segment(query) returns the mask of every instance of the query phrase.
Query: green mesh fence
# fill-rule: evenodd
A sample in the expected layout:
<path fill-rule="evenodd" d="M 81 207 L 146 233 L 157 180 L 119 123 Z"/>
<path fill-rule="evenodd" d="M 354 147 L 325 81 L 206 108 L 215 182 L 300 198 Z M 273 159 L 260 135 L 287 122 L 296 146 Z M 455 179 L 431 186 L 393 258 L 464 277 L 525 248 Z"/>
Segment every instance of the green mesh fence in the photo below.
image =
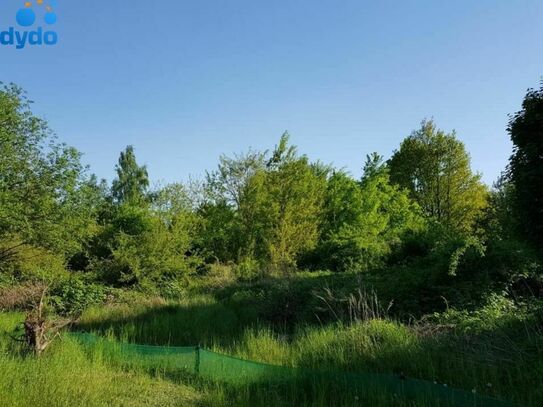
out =
<path fill-rule="evenodd" d="M 309 369 L 284 367 L 245 360 L 221 354 L 198 347 L 175 347 L 132 344 L 109 340 L 91 334 L 81 333 L 70 334 L 80 342 L 100 352 L 106 357 L 119 362 L 149 368 L 182 371 L 210 380 L 236 385 L 249 385 L 263 383 L 307 385 L 318 387 L 335 385 L 356 393 L 378 393 L 418 400 L 426 400 L 431 405 L 451 406 L 512 407 L 512 403 L 452 388 L 426 381 L 384 374 L 341 372 L 328 372 Z"/>

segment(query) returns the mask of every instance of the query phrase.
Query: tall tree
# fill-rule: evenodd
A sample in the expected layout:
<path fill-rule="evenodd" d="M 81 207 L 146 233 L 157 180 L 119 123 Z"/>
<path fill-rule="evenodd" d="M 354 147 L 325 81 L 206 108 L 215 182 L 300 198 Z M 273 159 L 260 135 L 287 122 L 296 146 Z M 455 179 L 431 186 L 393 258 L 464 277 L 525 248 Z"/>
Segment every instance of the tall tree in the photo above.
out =
<path fill-rule="evenodd" d="M 395 152 L 389 162 L 391 180 L 410 191 L 411 195 L 420 205 L 428 216 L 453 229 L 465 232 L 470 231 L 477 217 L 487 203 L 487 188 L 482 184 L 480 174 L 473 174 L 470 165 L 470 158 L 463 143 L 457 139 L 455 132 L 448 134 L 438 129 L 433 121 L 423 121 L 420 129 L 415 131 L 401 143 L 400 149 Z"/>
<path fill-rule="evenodd" d="M 297 156 L 295 147 L 289 145 L 289 135 L 285 133 L 276 147 L 270 154 L 251 151 L 247 154 L 231 158 L 221 157 L 218 170 L 208 175 L 207 186 L 210 191 L 210 200 L 200 208 L 204 226 L 202 235 L 210 242 L 215 256 L 222 261 L 228 253 L 235 257 L 228 260 L 255 260 L 275 271 L 286 271 L 294 266 L 300 253 L 315 245 L 318 235 L 318 228 L 325 186 L 326 171 L 322 166 L 310 163 L 306 156 Z"/>
<path fill-rule="evenodd" d="M 529 89 L 524 99 L 521 110 L 511 118 L 508 128 L 514 147 L 514 152 L 510 159 L 510 177 L 514 186 L 514 197 L 522 229 L 529 239 L 535 243 L 543 253 L 543 84 L 539 90 Z"/>
<path fill-rule="evenodd" d="M 289 135 L 285 132 L 267 164 L 267 170 L 261 179 L 259 199 L 260 212 L 264 220 L 263 236 L 268 260 L 272 269 L 279 271 L 286 271 L 295 266 L 299 255 L 305 251 L 314 248 L 317 242 L 319 226 L 321 220 L 322 204 L 326 187 L 326 181 L 327 169 L 318 164 L 311 164 L 306 156 L 298 156 L 295 147 L 288 145 Z"/>
<path fill-rule="evenodd" d="M 21 89 L 14 85 L 0 87 L 0 263 L 25 248 L 36 247 L 44 248 L 54 253 L 69 256 L 78 250 L 83 242 L 91 234 L 94 221 L 94 209 L 93 182 L 85 175 L 85 168 L 81 165 L 79 152 L 73 148 L 58 143 L 45 121 L 35 116 L 30 109 L 31 103 Z"/>
<path fill-rule="evenodd" d="M 255 195 L 257 186 L 255 175 L 264 170 L 266 153 L 249 150 L 249 152 L 231 157 L 221 156 L 217 170 L 207 174 L 205 190 L 206 198 L 204 204 L 199 208 L 204 220 L 202 234 L 210 244 L 211 256 L 222 261 L 238 261 L 244 258 L 256 256 L 258 229 L 258 212 L 255 206 Z"/>
<path fill-rule="evenodd" d="M 113 182 L 112 187 L 112 194 L 114 199 L 119 203 L 140 203 L 146 200 L 146 193 L 149 186 L 149 180 L 146 166 L 139 166 L 137 163 L 133 146 L 130 145 L 126 147 L 125 151 L 120 153 L 119 161 L 116 167 L 117 177 Z"/>
<path fill-rule="evenodd" d="M 497 241 L 516 239 L 520 238 L 518 232 L 519 218 L 515 208 L 515 187 L 506 171 L 497 178 L 489 194 L 489 205 L 485 210 L 485 214 L 481 221 L 481 227 L 485 230 L 487 238 Z"/>
<path fill-rule="evenodd" d="M 424 226 L 420 207 L 408 197 L 408 192 L 390 183 L 388 168 L 384 165 L 380 156 L 375 153 L 367 157 L 362 180 L 358 182 L 343 172 L 336 172 L 329 178 L 324 207 L 324 212 L 318 256 L 323 266 L 340 271 L 347 269 L 358 271 L 362 271 L 382 265 L 395 246 L 399 244 L 403 235 L 408 232 L 418 230 Z"/>

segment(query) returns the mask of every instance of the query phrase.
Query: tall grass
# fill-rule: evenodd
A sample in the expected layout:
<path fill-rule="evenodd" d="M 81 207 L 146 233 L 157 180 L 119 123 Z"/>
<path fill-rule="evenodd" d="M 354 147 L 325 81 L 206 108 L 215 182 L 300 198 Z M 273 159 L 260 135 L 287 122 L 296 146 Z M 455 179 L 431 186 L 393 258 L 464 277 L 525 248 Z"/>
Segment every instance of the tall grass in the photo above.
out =
<path fill-rule="evenodd" d="M 77 343 L 67 337 L 57 343 L 44 355 L 40 359 L 21 353 L 13 341 L 5 335 L 0 335 L 0 407 L 55 406 L 168 406 L 193 406 L 200 405 L 204 399 L 203 395 L 194 388 L 160 378 L 152 378 L 140 372 L 113 368 L 97 355 L 89 354 Z M 0 333 L 12 330 L 24 317 L 19 314 L 0 314 Z"/>
<path fill-rule="evenodd" d="M 535 332 L 528 336 L 524 331 L 516 337 L 510 333 L 531 326 L 517 315 L 512 319 L 510 313 L 494 313 L 492 306 L 483 312 L 473 324 L 480 328 L 479 333 L 469 329 L 450 332 L 447 324 L 433 323 L 431 329 L 426 326 L 406 325 L 383 317 L 347 323 L 338 322 L 325 325 L 300 325 L 294 330 L 271 324 L 258 319 L 253 310 L 239 307 L 234 303 L 220 302 L 210 296 L 200 296 L 190 300 L 141 308 L 125 306 L 90 310 L 81 320 L 81 327 L 103 333 L 112 333 L 117 337 L 128 342 L 164 345 L 203 345 L 213 350 L 245 359 L 286 366 L 336 371 L 390 373 L 431 381 L 477 393 L 514 401 L 527 405 L 540 406 L 543 398 L 540 376 L 543 350 L 539 345 L 543 336 Z M 517 352 L 510 352 L 513 357 L 503 358 L 504 350 L 516 348 Z M 536 351 L 532 358 L 526 358 L 526 352 L 531 349 Z M 238 397 L 238 388 L 235 393 L 227 392 L 229 397 Z M 322 396 L 317 392 L 311 396 L 318 398 Z"/>
<path fill-rule="evenodd" d="M 394 395 L 375 392 L 360 394 L 355 390 L 345 389 L 323 381 L 319 385 L 297 380 L 271 384 L 262 383 L 230 384 L 216 381 L 202 380 L 180 372 L 140 367 L 135 365 L 118 363 L 122 360 L 122 355 L 106 355 L 100 346 L 89 348 L 66 336 L 39 359 L 17 351 L 17 347 L 4 336 L 0 342 L 0 406 L 122 406 L 318 406 L 354 406 L 364 402 L 376 406 L 387 406 L 392 404 L 400 406 L 432 406 L 432 402 L 422 399 L 417 401 L 401 399 Z M 10 330 L 23 316 L 19 314 L 0 314 L 0 330 Z"/>
<path fill-rule="evenodd" d="M 346 320 L 319 324 L 297 324 L 293 327 L 262 318 L 255 307 L 248 306 L 245 293 L 234 293 L 235 297 L 245 298 L 241 302 L 226 298 L 219 300 L 209 294 L 176 301 L 157 300 L 92 308 L 83 313 L 78 329 L 112 336 L 122 341 L 154 345 L 200 345 L 220 353 L 276 365 L 324 371 L 385 373 L 426 380 L 476 393 L 513 401 L 528 406 L 542 406 L 543 345 L 541 323 L 536 313 L 516 308 L 499 299 L 473 313 L 450 311 L 416 324 L 406 324 L 387 318 L 383 309 L 369 308 L 357 300 L 353 306 L 362 312 L 345 312 Z M 230 384 L 207 380 L 166 369 L 132 366 L 117 362 L 123 357 L 109 358 L 98 349 L 88 349 L 66 337 L 39 359 L 20 354 L 10 339 L 4 336 L 0 340 L 0 406 L 60 406 L 67 405 L 110 406 L 176 405 L 247 406 L 335 406 L 366 405 L 385 406 L 436 405 L 434 400 L 400 398 L 390 393 L 365 391 L 337 386 L 331 382 L 299 382 Z M 22 314 L 0 314 L 0 332 L 10 330 L 24 318 Z"/>

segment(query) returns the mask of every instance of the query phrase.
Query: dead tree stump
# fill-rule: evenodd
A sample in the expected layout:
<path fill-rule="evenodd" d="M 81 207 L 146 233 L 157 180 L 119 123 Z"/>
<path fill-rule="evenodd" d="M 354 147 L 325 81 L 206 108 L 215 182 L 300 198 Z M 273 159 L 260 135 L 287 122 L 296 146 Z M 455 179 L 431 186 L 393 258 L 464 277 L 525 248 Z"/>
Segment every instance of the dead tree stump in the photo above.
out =
<path fill-rule="evenodd" d="M 45 299 L 48 287 L 44 287 L 39 301 L 27 315 L 23 324 L 24 332 L 19 340 L 24 343 L 28 350 L 31 350 L 36 356 L 40 356 L 47 348 L 51 344 L 55 338 L 60 337 L 60 330 L 74 321 L 67 319 L 57 319 L 47 318 L 45 314 Z"/>

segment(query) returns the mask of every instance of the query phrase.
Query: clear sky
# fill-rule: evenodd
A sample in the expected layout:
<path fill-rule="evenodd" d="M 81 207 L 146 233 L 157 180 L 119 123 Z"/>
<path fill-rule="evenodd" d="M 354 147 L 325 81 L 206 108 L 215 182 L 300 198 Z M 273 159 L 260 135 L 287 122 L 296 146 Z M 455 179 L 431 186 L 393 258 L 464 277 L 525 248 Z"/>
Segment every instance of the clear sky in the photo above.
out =
<path fill-rule="evenodd" d="M 88 1 L 56 0 L 57 23 L 52 27 L 59 33 L 58 45 L 26 48 L 19 50 L 0 45 L 0 80 L 20 84 L 35 102 L 34 110 L 48 120 L 60 139 L 84 152 L 84 160 L 98 176 L 112 179 L 119 151 L 129 144 L 134 144 L 139 162 L 147 164 L 152 180 L 169 182 L 198 176 L 215 167 L 219 154 L 245 151 L 250 146 L 259 149 L 272 148 L 286 129 L 302 153 L 360 175 L 365 155 L 375 150 L 387 157 L 424 117 L 433 117 L 443 130 L 455 130 L 471 152 L 473 168 L 483 173 L 485 182 L 492 183 L 506 164 L 512 149 L 506 131 L 507 115 L 518 110 L 527 87 L 537 87 L 543 74 L 543 0 L 368 1 L 360 0 L 309 1 L 303 0 L 170 0 L 156 1 L 96 0 Z M 0 0 L 0 32 L 16 25 L 15 14 L 25 3 L 17 0 Z"/>

